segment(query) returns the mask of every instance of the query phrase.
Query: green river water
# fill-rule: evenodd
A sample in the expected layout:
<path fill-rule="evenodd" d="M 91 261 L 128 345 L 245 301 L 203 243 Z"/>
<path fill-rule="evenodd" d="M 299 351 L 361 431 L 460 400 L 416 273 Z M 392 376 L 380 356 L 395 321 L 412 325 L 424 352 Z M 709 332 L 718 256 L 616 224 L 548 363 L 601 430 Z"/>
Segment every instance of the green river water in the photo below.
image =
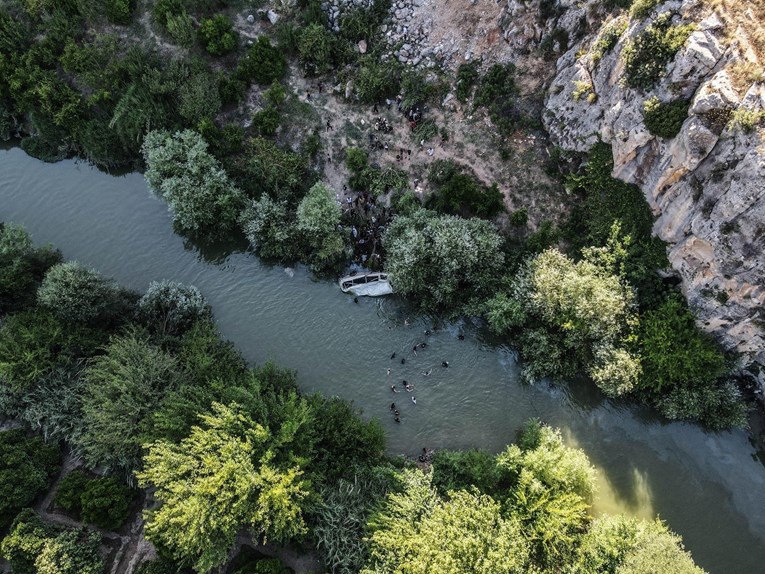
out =
<path fill-rule="evenodd" d="M 513 350 L 491 338 L 479 325 L 466 321 L 442 324 L 432 318 L 410 318 L 405 303 L 394 297 L 360 300 L 357 305 L 332 282 L 316 281 L 302 268 L 267 267 L 248 251 L 210 248 L 201 251 L 173 233 L 167 207 L 150 193 L 140 173 L 114 177 L 72 160 L 47 165 L 14 148 L 0 151 L 0 219 L 24 224 L 38 243 L 51 242 L 69 259 L 76 259 L 136 290 L 144 290 L 151 280 L 170 279 L 197 285 L 209 300 L 222 333 L 239 347 L 248 360 L 260 362 L 270 359 L 297 370 L 302 389 L 350 399 L 369 417 L 379 417 L 386 428 L 390 453 L 416 454 L 423 448 L 481 447 L 496 452 L 513 440 L 517 429 L 532 416 L 561 428 L 569 444 L 583 448 L 599 471 L 599 491 L 595 504 L 595 512 L 625 512 L 644 517 L 661 516 L 683 539 L 699 564 L 715 574 L 765 573 L 765 471 L 744 431 L 711 434 L 693 425 L 664 423 L 646 410 L 605 399 L 588 385 L 554 386 L 544 383 L 522 386 Z M 416 406 L 404 392 L 394 396 L 389 385 L 404 379 L 415 384 Z M 395 425 L 388 410 L 391 401 L 399 399 L 402 422 Z M 410 353 L 414 343 L 429 343 L 416 357 Z M 389 356 L 408 356 L 405 366 Z M 432 367 L 433 375 L 423 378 L 422 372 Z M 440 366 L 443 360 L 449 361 L 449 369 Z"/>

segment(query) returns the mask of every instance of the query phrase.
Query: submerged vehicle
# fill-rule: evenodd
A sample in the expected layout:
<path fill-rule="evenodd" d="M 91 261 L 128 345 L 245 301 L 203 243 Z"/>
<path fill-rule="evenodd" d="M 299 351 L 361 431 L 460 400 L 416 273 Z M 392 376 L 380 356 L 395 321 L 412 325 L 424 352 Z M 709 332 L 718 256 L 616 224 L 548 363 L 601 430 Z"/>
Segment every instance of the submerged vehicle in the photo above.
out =
<path fill-rule="evenodd" d="M 393 293 L 393 290 L 388 279 L 388 274 L 380 272 L 366 273 L 347 276 L 340 279 L 339 283 L 341 290 L 345 293 L 351 293 L 356 296 L 381 296 Z"/>

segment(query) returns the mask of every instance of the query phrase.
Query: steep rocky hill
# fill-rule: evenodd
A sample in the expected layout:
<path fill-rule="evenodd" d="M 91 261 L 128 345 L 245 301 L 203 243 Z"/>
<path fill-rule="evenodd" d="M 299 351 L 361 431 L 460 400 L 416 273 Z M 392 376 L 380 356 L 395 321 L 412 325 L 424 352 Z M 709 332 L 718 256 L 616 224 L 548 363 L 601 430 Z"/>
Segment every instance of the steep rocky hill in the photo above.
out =
<path fill-rule="evenodd" d="M 514 61 L 520 69 L 521 87 L 527 94 L 544 92 L 543 121 L 553 144 L 566 150 L 585 151 L 600 139 L 612 145 L 616 177 L 640 187 L 657 217 L 654 232 L 669 244 L 669 259 L 703 328 L 728 347 L 742 353 L 746 363 L 765 364 L 764 316 L 761 310 L 765 297 L 765 153 L 761 141 L 765 101 L 762 60 L 765 43 L 760 22 L 765 20 L 765 2 L 738 3 L 731 0 L 637 1 L 630 10 L 618 8 L 619 0 L 530 0 L 456 2 L 447 0 L 401 0 L 392 7 L 393 26 L 387 31 L 394 57 L 411 65 L 430 66 L 433 60 L 452 67 L 477 57 L 489 62 Z"/>

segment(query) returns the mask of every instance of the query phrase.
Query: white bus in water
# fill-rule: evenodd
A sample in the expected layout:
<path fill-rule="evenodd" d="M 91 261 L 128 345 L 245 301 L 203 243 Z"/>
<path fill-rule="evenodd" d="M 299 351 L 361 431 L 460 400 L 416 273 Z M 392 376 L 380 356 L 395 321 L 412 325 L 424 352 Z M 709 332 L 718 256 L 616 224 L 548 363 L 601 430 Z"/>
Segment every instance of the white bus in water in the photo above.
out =
<path fill-rule="evenodd" d="M 394 293 L 389 282 L 387 273 L 364 273 L 340 278 L 339 284 L 341 289 L 344 293 L 351 293 L 356 296 L 381 296 Z"/>

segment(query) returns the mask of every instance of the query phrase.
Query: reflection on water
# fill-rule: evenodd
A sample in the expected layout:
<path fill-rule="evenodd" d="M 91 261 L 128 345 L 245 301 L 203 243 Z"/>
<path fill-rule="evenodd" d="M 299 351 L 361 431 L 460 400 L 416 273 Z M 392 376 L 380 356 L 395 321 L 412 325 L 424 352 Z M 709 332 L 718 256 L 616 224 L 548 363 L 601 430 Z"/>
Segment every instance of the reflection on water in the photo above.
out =
<path fill-rule="evenodd" d="M 134 289 L 143 290 L 151 280 L 171 279 L 197 285 L 211 302 L 222 334 L 235 342 L 248 360 L 261 362 L 270 359 L 297 370 L 302 388 L 350 399 L 370 417 L 379 417 L 387 432 L 390 452 L 416 454 L 423 446 L 442 448 L 482 447 L 497 452 L 514 439 L 517 429 L 531 416 L 562 428 L 568 443 L 583 448 L 599 471 L 600 492 L 595 502 L 595 512 L 624 510 L 643 517 L 659 513 L 683 538 L 698 562 L 712 572 L 732 574 L 762 571 L 765 557 L 765 472 L 743 432 L 712 434 L 690 425 L 661 423 L 648 411 L 605 399 L 593 386 L 577 380 L 569 385 L 521 384 L 515 354 L 470 319 L 444 323 L 433 317 L 417 317 L 405 303 L 394 297 L 377 300 L 361 299 L 357 305 L 332 282 L 314 280 L 304 269 L 264 265 L 241 245 L 208 246 L 201 250 L 173 234 L 167 208 L 149 193 L 140 174 L 111 177 L 80 163 L 43 164 L 13 149 L 0 152 L 0 218 L 24 223 L 38 242 L 53 242 L 69 258 L 76 258 Z M 390 385 L 405 380 L 415 385 L 416 406 L 405 393 L 391 394 Z M 393 423 L 388 407 L 393 399 L 401 403 L 402 424 Z M 411 347 L 424 341 L 428 345 L 414 355 Z"/>

